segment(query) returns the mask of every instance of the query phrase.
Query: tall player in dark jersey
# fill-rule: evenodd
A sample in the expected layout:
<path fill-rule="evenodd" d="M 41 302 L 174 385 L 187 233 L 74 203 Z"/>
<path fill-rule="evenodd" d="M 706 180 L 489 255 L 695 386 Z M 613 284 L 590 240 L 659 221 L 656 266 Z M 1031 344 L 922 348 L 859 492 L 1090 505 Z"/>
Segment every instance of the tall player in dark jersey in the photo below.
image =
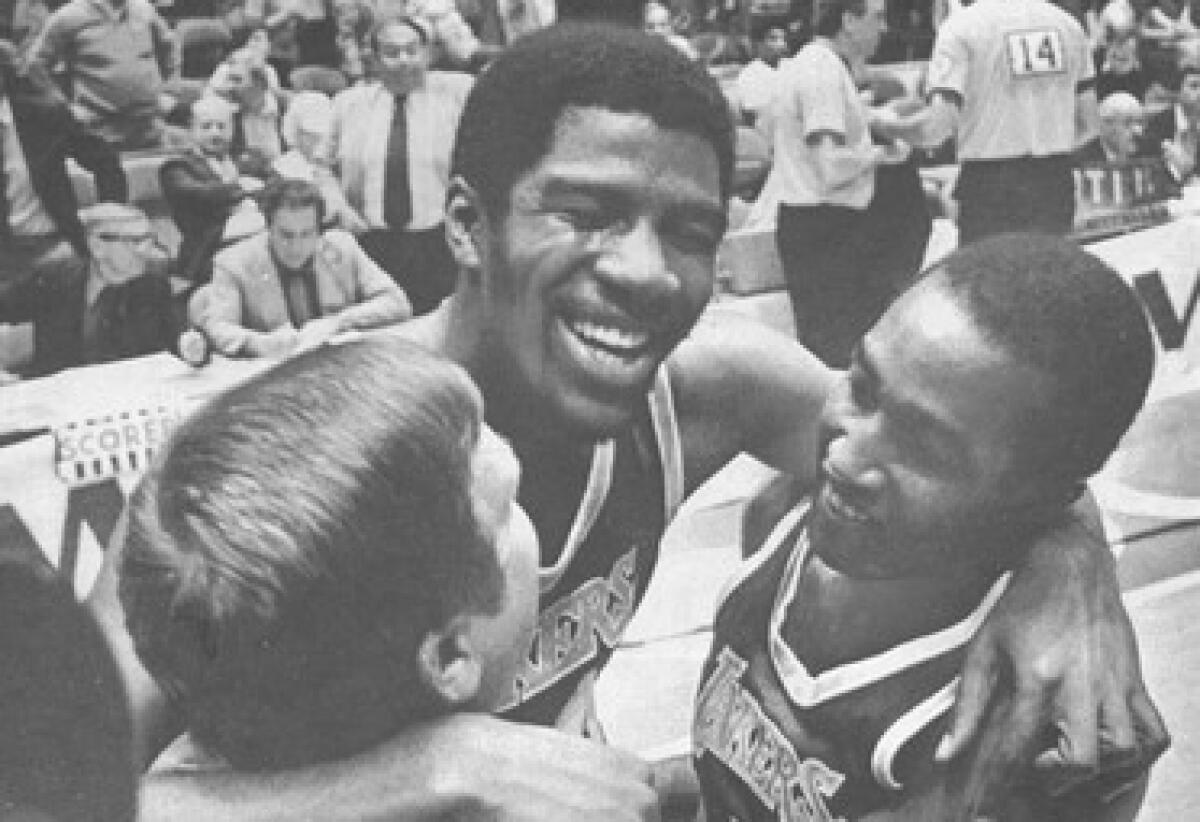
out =
<path fill-rule="evenodd" d="M 954 252 L 899 298 L 866 336 L 822 414 L 821 481 L 815 494 L 786 515 L 719 605 L 714 642 L 695 709 L 695 748 L 709 822 L 824 819 L 951 820 L 975 818 L 961 768 L 934 769 L 932 759 L 967 641 L 1008 583 L 1009 573 L 1025 552 L 1029 536 L 1058 519 L 1109 455 L 1143 403 L 1153 369 L 1153 343 L 1140 303 L 1114 270 L 1070 243 L 1045 236 L 1003 235 Z M 1137 786 L 1138 770 L 1058 791 L 1037 783 L 1029 769 L 994 817 L 1022 821 L 1127 819 L 1136 810 L 1141 791 L 1131 790 L 1108 802 L 1114 789 Z"/>
<path fill-rule="evenodd" d="M 482 389 L 489 424 L 508 439 L 524 465 L 519 499 L 536 525 L 544 551 L 541 625 L 527 665 L 512 690 L 513 722 L 463 713 L 397 738 L 372 753 L 338 765 L 259 779 L 159 774 L 143 780 L 143 819 L 473 819 L 617 820 L 658 818 L 650 768 L 629 754 L 545 727 L 564 708 L 588 727 L 587 688 L 643 593 L 663 530 L 678 500 L 743 450 L 812 481 L 819 411 L 834 377 L 792 341 L 749 322 L 698 320 L 711 294 L 733 169 L 733 134 L 725 99 L 704 71 L 655 38 L 620 29 L 559 27 L 521 38 L 480 77 L 465 107 L 454 155 L 447 209 L 448 238 L 460 270 L 456 291 L 438 310 L 399 329 L 465 366 Z M 1166 740 L 1141 683 L 1133 641 L 1104 548 L 1076 520 L 1042 537 L 973 647 L 955 745 L 976 728 L 994 669 L 1011 669 L 1023 695 L 1005 744 L 1026 739 L 1057 706 L 1084 704 L 1091 712 L 1064 729 L 1080 762 L 1093 763 L 1099 722 L 1129 750 L 1135 727 L 1148 726 L 1153 747 Z M 149 760 L 183 722 L 140 668 L 125 636 L 110 566 L 102 574 L 91 601 L 122 661 L 144 760 Z"/>

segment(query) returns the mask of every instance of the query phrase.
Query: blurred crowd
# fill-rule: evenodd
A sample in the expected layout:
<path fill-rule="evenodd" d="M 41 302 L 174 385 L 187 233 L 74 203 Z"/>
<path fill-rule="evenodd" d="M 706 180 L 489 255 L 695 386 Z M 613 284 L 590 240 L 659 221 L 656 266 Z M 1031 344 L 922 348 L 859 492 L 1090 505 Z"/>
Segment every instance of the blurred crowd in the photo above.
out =
<path fill-rule="evenodd" d="M 243 354 L 261 347 L 210 333 L 214 307 L 260 334 L 321 319 L 325 331 L 363 324 L 328 322 L 331 315 L 366 299 L 358 285 L 334 298 L 327 269 L 370 267 L 403 294 L 404 311 L 367 314 L 373 324 L 428 312 L 452 290 L 455 272 L 442 224 L 455 127 L 474 77 L 513 39 L 562 18 L 601 15 L 641 25 L 708 67 L 724 88 L 738 127 L 737 209 L 753 204 L 775 159 L 766 114 L 783 87 L 783 67 L 817 35 L 815 10 L 805 2 L 708 3 L 564 0 L 47 0 L 17 0 L 0 46 L 0 123 L 5 191 L 0 259 L 0 323 L 34 323 L 33 352 L 0 377 L 39 376 L 70 366 L 179 346 L 176 331 L 194 328 L 206 334 L 204 349 Z M 1062 4 L 1083 25 L 1092 49 L 1099 116 L 1093 139 L 1079 150 L 1080 162 L 1158 157 L 1180 183 L 1194 175 L 1200 136 L 1200 3 L 1195 0 L 1113 0 Z M 927 60 L 935 33 L 957 3 L 887 3 L 887 22 L 866 63 Z M 246 278 L 246 254 L 229 250 L 249 241 L 260 243 L 280 282 L 299 272 L 307 290 L 260 328 L 234 315 L 258 310 L 233 284 Z M 868 68 L 854 78 L 872 106 L 921 95 L 921 81 Z M 913 151 L 913 164 L 953 164 L 955 141 Z M 300 229 L 276 226 L 277 214 L 303 211 L 301 251 L 290 255 L 279 250 Z M 264 209 L 268 191 L 284 180 L 303 181 L 312 191 L 290 191 L 282 209 Z M 127 316 L 153 315 L 166 305 L 171 313 L 153 333 L 131 334 Z M 928 188 L 926 205 L 933 217 L 954 210 L 946 196 Z M 127 289 L 127 281 L 148 276 L 169 283 L 165 300 L 158 289 Z M 126 273 L 105 262 L 118 246 L 128 261 Z M 86 211 L 99 203 L 127 203 L 127 210 Z M 120 285 L 124 299 L 99 298 Z M 104 336 L 110 327 L 125 334 L 119 342 Z"/>

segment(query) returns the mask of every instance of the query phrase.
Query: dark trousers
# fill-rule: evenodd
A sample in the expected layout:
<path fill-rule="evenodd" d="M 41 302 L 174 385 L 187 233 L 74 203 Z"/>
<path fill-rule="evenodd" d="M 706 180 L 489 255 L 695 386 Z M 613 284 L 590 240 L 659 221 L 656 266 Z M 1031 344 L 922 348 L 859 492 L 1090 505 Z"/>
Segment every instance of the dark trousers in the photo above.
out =
<path fill-rule="evenodd" d="M 367 255 L 385 270 L 394 281 L 404 289 L 413 307 L 414 315 L 428 313 L 454 290 L 456 267 L 445 237 L 445 226 L 439 225 L 430 229 L 414 231 L 398 231 L 387 229 L 368 231 L 358 237 L 359 243 Z"/>
<path fill-rule="evenodd" d="M 807 206 L 779 206 L 776 239 L 800 341 L 830 367 L 846 367 L 853 348 L 919 268 L 932 225 L 914 165 L 878 168 L 875 196 L 866 210 L 827 205 Z"/>
<path fill-rule="evenodd" d="M 1043 233 L 1063 236 L 1071 232 L 1075 210 L 1075 194 L 1071 159 L 1068 154 L 1045 157 L 963 162 L 954 194 L 959 203 L 959 243 L 964 244 L 1002 233 L 1017 232 Z"/>

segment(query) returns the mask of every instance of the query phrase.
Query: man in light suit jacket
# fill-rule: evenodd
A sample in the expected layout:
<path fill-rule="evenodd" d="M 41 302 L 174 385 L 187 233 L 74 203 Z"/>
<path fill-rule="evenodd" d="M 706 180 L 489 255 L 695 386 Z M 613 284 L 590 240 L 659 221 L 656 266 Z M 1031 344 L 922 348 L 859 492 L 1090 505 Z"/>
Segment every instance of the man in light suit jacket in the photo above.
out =
<path fill-rule="evenodd" d="M 405 293 L 364 253 L 350 234 L 336 229 L 322 233 L 323 197 L 313 184 L 299 180 L 281 180 L 273 183 L 263 195 L 262 206 L 269 230 L 250 237 L 220 252 L 215 258 L 212 282 L 198 290 L 189 304 L 189 316 L 217 351 L 228 356 L 281 356 L 316 345 L 343 331 L 380 327 L 408 319 L 413 312 Z"/>

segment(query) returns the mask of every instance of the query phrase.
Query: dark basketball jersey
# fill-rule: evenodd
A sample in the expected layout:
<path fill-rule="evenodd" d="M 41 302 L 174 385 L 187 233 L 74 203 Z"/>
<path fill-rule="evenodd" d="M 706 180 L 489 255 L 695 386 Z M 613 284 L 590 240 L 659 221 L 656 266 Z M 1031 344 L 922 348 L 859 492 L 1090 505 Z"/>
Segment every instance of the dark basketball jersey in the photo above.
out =
<path fill-rule="evenodd" d="M 828 820 L 849 818 L 898 804 L 902 785 L 897 759 L 922 734 L 933 734 L 938 720 L 951 705 L 963 648 L 1007 584 L 1007 575 L 996 581 L 984 596 L 931 630 L 919 602 L 909 609 L 911 621 L 902 609 L 888 608 L 884 629 L 872 636 L 871 617 L 862 618 L 876 603 L 867 589 L 889 583 L 864 580 L 860 596 L 856 581 L 838 583 L 853 594 L 842 609 L 807 603 L 797 594 L 821 583 L 808 547 L 804 503 L 785 516 L 761 550 L 747 562 L 717 610 L 711 654 L 703 671 L 693 723 L 694 753 L 709 822 L 768 820 Z M 821 667 L 800 656 L 801 631 L 837 630 L 838 659 Z"/>
<path fill-rule="evenodd" d="M 682 500 L 682 467 L 678 431 L 665 367 L 660 368 L 652 390 L 633 424 L 617 438 L 595 444 L 583 495 L 567 481 L 522 482 L 519 498 L 542 538 L 541 598 L 537 632 L 503 715 L 516 721 L 552 725 L 587 673 L 600 668 L 607 661 L 643 595 L 658 555 L 659 543 L 668 522 Z M 546 519 L 572 509 L 576 512 L 565 537 L 553 545 L 547 537 Z M 538 464 L 524 464 L 523 478 L 538 477 Z"/>

